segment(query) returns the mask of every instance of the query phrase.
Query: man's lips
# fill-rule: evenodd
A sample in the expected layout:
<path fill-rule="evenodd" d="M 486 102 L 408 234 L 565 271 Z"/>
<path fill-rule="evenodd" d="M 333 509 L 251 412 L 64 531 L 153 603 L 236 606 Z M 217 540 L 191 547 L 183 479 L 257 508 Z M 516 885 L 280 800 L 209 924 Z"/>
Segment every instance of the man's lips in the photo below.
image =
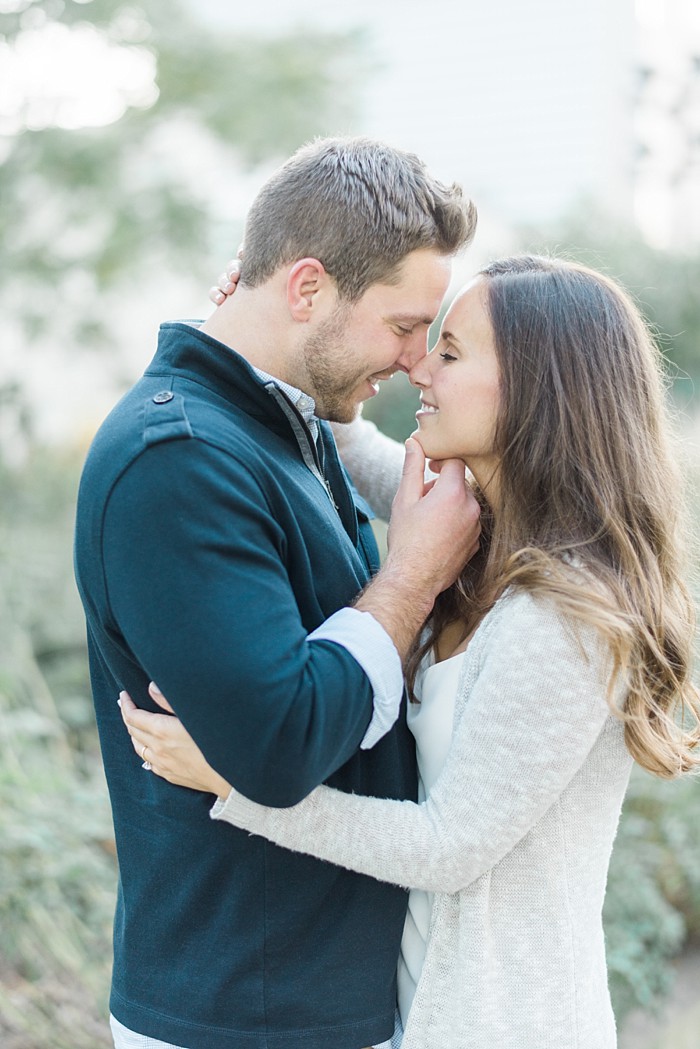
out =
<path fill-rule="evenodd" d="M 375 392 L 378 392 L 380 382 L 390 380 L 396 372 L 392 370 L 393 371 L 385 371 L 371 375 L 366 381 L 371 385 Z"/>

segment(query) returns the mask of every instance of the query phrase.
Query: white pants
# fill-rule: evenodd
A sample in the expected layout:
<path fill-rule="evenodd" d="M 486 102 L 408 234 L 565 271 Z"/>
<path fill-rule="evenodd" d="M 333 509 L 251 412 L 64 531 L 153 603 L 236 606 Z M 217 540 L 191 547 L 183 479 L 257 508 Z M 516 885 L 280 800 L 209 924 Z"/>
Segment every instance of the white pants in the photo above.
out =
<path fill-rule="evenodd" d="M 122 1025 L 114 1017 L 110 1015 L 110 1023 L 115 1049 L 184 1049 L 184 1048 L 133 1032 Z M 377 1045 L 376 1049 L 399 1049 L 402 1035 L 401 1023 L 397 1011 L 396 1016 L 396 1025 L 393 1038 L 390 1043 L 382 1043 L 382 1047 Z"/>
<path fill-rule="evenodd" d="M 133 1032 L 124 1026 L 112 1016 L 110 1016 L 110 1023 L 115 1049 L 185 1049 L 185 1047 L 178 1046 Z"/>

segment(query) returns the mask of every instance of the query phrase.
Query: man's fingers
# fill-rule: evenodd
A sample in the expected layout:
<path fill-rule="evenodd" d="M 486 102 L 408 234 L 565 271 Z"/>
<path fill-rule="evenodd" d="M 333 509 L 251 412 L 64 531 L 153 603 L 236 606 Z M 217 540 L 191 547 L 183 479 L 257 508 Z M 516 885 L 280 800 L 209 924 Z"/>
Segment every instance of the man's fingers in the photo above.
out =
<path fill-rule="evenodd" d="M 439 474 L 436 480 L 436 487 L 444 488 L 449 484 L 464 485 L 465 479 L 465 467 L 463 461 L 458 459 L 450 459 L 441 461 Z"/>
<path fill-rule="evenodd" d="M 401 482 L 396 497 L 399 501 L 405 498 L 412 502 L 419 500 L 424 494 L 425 457 L 420 444 L 412 438 L 408 438 L 404 444 L 406 449 Z"/>

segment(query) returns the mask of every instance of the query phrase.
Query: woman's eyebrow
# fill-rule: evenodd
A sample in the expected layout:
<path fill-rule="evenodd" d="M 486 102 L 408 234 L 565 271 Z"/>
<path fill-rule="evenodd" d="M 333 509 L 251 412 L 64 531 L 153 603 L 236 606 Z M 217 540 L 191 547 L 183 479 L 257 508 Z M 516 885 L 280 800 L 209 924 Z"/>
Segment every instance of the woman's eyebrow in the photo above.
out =
<path fill-rule="evenodd" d="M 452 343 L 456 346 L 460 346 L 461 344 L 459 338 L 455 336 L 452 332 L 443 328 L 440 333 L 440 339 L 444 341 L 448 341 Z"/>

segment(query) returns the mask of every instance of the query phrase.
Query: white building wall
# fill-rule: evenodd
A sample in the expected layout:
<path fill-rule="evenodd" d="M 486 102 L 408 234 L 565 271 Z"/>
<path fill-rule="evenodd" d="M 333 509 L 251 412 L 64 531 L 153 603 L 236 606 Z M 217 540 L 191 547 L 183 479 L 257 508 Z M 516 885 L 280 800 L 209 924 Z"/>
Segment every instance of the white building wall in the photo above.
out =
<path fill-rule="evenodd" d="M 455 0 L 357 0 L 350 4 L 327 0 L 308 13 L 306 24 L 326 28 L 367 27 L 369 46 L 380 67 L 366 87 L 360 130 L 417 151 L 441 176 L 461 180 L 484 209 L 507 223 L 548 221 L 567 209 L 579 197 L 591 195 L 621 214 L 631 215 L 632 117 L 635 57 L 634 0 L 496 0 L 455 4 Z M 208 17 L 245 31 L 276 31 L 300 23 L 299 7 L 283 0 L 260 0 L 254 5 L 231 4 L 229 0 L 196 0 L 197 9 Z"/>

